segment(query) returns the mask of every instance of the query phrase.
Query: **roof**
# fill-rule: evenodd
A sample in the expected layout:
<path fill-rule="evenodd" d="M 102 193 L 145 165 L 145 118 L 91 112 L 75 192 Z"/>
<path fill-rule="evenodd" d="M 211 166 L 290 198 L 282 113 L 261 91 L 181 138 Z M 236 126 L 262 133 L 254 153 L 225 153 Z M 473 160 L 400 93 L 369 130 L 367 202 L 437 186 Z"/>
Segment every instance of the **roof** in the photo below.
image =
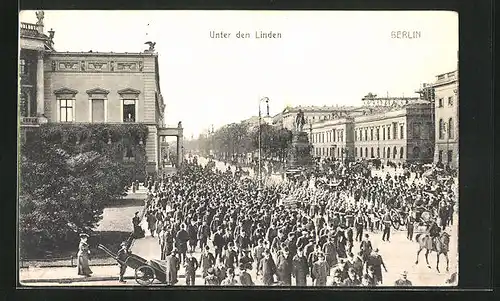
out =
<path fill-rule="evenodd" d="M 288 106 L 282 111 L 284 112 L 288 111 L 289 112 L 297 112 L 301 110 L 305 112 L 327 112 L 344 111 L 348 111 L 357 109 L 357 107 L 353 106 L 329 106 L 323 105 L 325 106 L 300 106 L 292 107 Z"/>
<path fill-rule="evenodd" d="M 149 52 L 100 52 L 94 51 L 90 50 L 92 51 L 82 52 L 52 52 L 51 55 L 66 56 L 154 56 L 158 57 L 157 53 Z"/>

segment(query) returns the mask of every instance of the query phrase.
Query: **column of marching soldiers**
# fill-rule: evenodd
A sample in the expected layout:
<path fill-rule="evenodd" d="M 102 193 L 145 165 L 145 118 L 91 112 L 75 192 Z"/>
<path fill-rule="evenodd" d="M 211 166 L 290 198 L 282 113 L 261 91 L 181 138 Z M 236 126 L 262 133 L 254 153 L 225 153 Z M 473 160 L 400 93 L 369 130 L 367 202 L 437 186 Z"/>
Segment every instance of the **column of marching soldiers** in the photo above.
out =
<path fill-rule="evenodd" d="M 391 224 L 388 207 L 397 205 L 399 210 L 408 212 L 408 224 L 413 225 L 415 216 L 411 211 L 423 204 L 436 207 L 443 228 L 452 223 L 453 194 L 450 183 L 409 183 L 405 177 L 388 177 L 384 179 L 363 175 L 347 173 L 341 183 L 333 189 L 310 189 L 301 183 L 291 182 L 270 185 L 259 188 L 258 182 L 252 179 L 241 179 L 228 170 L 223 172 L 214 168 L 213 162 L 203 166 L 198 164 L 196 159 L 187 162 L 177 174 L 147 179 L 148 195 L 146 203 L 146 223 L 152 236 L 157 237 L 168 274 L 166 284 L 177 284 L 179 268 L 184 267 L 186 285 L 194 285 L 197 271 L 201 272 L 204 285 L 237 285 L 250 286 L 256 284 L 286 286 L 376 286 L 383 283 L 383 270 L 387 271 L 382 257 L 377 248 L 373 248 L 369 235 L 365 231 L 375 232 L 383 230 L 383 240 L 389 241 Z M 412 286 L 404 270 L 394 285 Z M 283 206 L 282 199 L 292 195 L 297 201 L 294 206 Z M 431 184 L 439 187 L 429 193 Z M 201 256 L 193 256 L 196 250 L 201 250 Z M 413 234 L 408 232 L 408 239 L 413 240 Z"/>

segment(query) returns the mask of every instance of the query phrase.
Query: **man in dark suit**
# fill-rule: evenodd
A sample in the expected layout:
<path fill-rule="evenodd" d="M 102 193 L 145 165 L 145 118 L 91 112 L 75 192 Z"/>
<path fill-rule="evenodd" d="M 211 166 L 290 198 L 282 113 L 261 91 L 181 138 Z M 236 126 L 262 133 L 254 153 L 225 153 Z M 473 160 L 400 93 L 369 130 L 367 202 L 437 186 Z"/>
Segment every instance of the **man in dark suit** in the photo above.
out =
<path fill-rule="evenodd" d="M 119 251 L 117 252 L 117 256 L 120 261 L 119 264 L 120 264 L 119 281 L 121 283 L 125 283 L 124 279 L 124 275 L 128 266 L 125 263 L 125 262 L 127 258 L 130 254 L 130 252 L 128 248 L 128 243 L 126 242 L 122 242 Z"/>

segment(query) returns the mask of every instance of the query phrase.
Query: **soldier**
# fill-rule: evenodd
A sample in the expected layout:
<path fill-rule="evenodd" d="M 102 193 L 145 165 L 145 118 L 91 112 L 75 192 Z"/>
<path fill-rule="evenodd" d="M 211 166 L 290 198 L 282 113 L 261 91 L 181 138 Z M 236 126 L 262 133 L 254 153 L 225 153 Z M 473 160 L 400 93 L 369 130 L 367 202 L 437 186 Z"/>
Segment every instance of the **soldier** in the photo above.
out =
<path fill-rule="evenodd" d="M 364 220 L 364 218 L 361 211 L 358 211 L 358 213 L 356 217 L 354 222 L 356 230 L 356 235 L 355 240 L 360 242 L 362 241 L 363 231 L 365 225 Z"/>
<path fill-rule="evenodd" d="M 204 278 L 207 277 L 209 269 L 214 267 L 215 263 L 215 259 L 214 255 L 210 252 L 210 248 L 208 245 L 204 247 L 204 251 L 201 255 L 199 262 L 202 269 L 202 275 Z"/>
<path fill-rule="evenodd" d="M 388 211 L 386 212 L 385 213 L 383 219 L 383 233 L 382 240 L 385 241 L 390 241 L 390 235 L 391 223 L 391 219 Z"/>
<path fill-rule="evenodd" d="M 282 282 L 283 284 L 284 285 L 289 286 L 291 285 L 292 263 L 292 259 L 289 253 L 289 251 L 287 247 L 286 247 L 282 250 L 282 254 L 278 255 L 277 266 L 277 271 L 278 281 Z"/>
<path fill-rule="evenodd" d="M 407 238 L 408 240 L 413 241 L 413 237 L 415 218 L 414 220 L 413 212 L 414 211 L 410 210 L 407 217 L 406 216 L 407 232 Z"/>
<path fill-rule="evenodd" d="M 293 275 L 296 280 L 296 286 L 306 286 L 306 277 L 308 273 L 308 266 L 306 257 L 304 256 L 303 249 L 298 248 L 300 249 L 297 249 L 297 253 L 293 258 Z"/>
<path fill-rule="evenodd" d="M 247 267 L 243 264 L 239 266 L 240 271 L 239 280 L 239 281 L 242 286 L 254 286 L 254 283 L 250 274 L 246 271 L 247 269 Z"/>
<path fill-rule="evenodd" d="M 186 285 L 190 286 L 195 285 L 196 270 L 197 270 L 199 266 L 198 262 L 195 257 L 192 256 L 192 252 L 190 250 L 187 254 L 187 256 L 186 260 L 184 264 L 185 269 Z"/>
<path fill-rule="evenodd" d="M 315 286 L 325 286 L 327 281 L 327 277 L 329 273 L 329 267 L 325 260 L 325 255 L 321 252 L 319 252 L 317 257 L 318 259 L 313 265 L 312 271 L 312 275 L 313 275 L 315 280 L 314 283 Z"/>
<path fill-rule="evenodd" d="M 262 275 L 262 280 L 264 285 L 269 286 L 273 284 L 274 282 L 274 276 L 276 273 L 276 266 L 274 261 L 270 254 L 269 250 L 265 250 L 264 254 L 264 258 L 260 261 L 258 268 L 259 273 Z"/>

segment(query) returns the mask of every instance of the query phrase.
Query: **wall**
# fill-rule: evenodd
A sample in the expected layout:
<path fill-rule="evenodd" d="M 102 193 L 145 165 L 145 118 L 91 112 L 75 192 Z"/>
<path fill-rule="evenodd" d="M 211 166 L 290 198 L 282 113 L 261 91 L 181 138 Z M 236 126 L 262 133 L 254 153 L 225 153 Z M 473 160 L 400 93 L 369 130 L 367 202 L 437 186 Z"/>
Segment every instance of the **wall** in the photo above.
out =
<path fill-rule="evenodd" d="M 85 91 L 96 88 L 101 88 L 110 91 L 107 97 L 107 112 L 106 116 L 107 122 L 122 122 L 121 99 L 118 90 L 129 88 L 139 90 L 138 101 L 138 115 L 136 119 L 138 122 L 155 123 L 156 119 L 155 104 L 155 80 L 154 57 L 146 57 L 94 56 L 61 56 L 52 54 L 44 62 L 45 79 L 44 83 L 45 95 L 45 115 L 51 121 L 56 122 L 57 98 L 53 91 L 62 88 L 67 88 L 79 91 L 75 96 L 75 122 L 90 122 L 89 96 Z M 106 71 L 88 71 L 89 62 L 108 63 L 112 62 L 142 62 L 143 66 L 142 71 L 133 72 L 129 71 L 111 71 L 108 64 Z M 56 66 L 54 71 L 53 63 L 65 62 L 74 64 L 69 66 L 77 66 L 76 71 L 62 71 Z M 83 69 L 80 64 L 85 61 Z"/>
<path fill-rule="evenodd" d="M 453 167 L 457 167 L 458 163 L 458 151 L 459 129 L 458 106 L 458 96 L 455 92 L 458 88 L 458 82 L 454 81 L 446 84 L 435 86 L 435 136 L 436 140 L 434 156 L 434 162 L 439 162 L 439 151 L 442 151 L 442 163 L 446 164 L 448 161 L 447 151 L 452 150 L 451 165 Z M 448 138 L 448 132 L 444 132 L 443 139 L 440 139 L 439 132 L 439 120 L 443 119 L 446 129 L 449 118 L 453 118 L 453 138 Z M 448 97 L 452 97 L 453 101 L 453 105 L 448 105 Z M 443 107 L 439 107 L 439 99 L 443 99 Z"/>

